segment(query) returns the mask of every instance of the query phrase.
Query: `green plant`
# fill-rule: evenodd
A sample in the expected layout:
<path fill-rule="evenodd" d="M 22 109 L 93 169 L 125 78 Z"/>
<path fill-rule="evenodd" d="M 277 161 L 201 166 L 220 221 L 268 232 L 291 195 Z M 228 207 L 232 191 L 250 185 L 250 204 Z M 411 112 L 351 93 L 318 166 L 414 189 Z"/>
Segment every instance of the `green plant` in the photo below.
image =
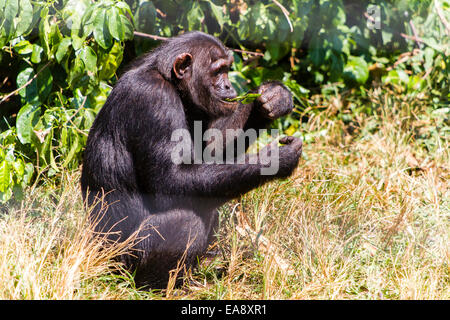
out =
<path fill-rule="evenodd" d="M 1 23 L 0 44 L 3 48 L 2 55 L 12 56 L 17 89 L 1 98 L 1 102 L 6 102 L 15 94 L 19 94 L 21 107 L 16 117 L 15 126 L 3 133 L 3 147 L 6 151 L 0 176 L 0 192 L 2 192 L 2 201 L 8 200 L 14 192 L 20 192 L 18 186 L 24 186 L 30 182 L 33 164 L 40 168 L 46 168 L 50 177 L 59 171 L 59 167 L 74 169 L 78 167 L 87 134 L 96 114 L 103 104 L 111 88 L 109 82 L 113 77 L 123 58 L 124 41 L 133 39 L 133 16 L 127 4 L 122 1 L 79 1 L 71 0 L 62 2 L 48 1 L 11 0 L 0 2 Z M 28 170 L 26 176 L 20 164 L 26 160 L 30 162 L 22 165 Z M 20 152 L 16 150 L 15 146 L 20 146 Z M 10 127 L 12 119 L 6 122 Z"/>
<path fill-rule="evenodd" d="M 159 40 L 192 30 L 200 30 L 218 37 L 235 52 L 235 62 L 229 78 L 241 95 L 267 80 L 280 80 L 293 92 L 296 109 L 293 114 L 275 122 L 275 126 L 289 134 L 300 134 L 305 121 L 321 112 L 323 106 L 340 96 L 344 101 L 332 116 L 355 126 L 360 113 L 372 114 L 374 110 L 367 106 L 366 89 L 375 86 L 387 86 L 398 92 L 421 99 L 433 99 L 433 109 L 448 113 L 449 85 L 448 80 L 449 62 L 448 22 L 450 18 L 448 0 L 403 1 L 309 0 L 278 1 L 208 0 L 185 1 L 165 0 L 58 0 L 0 0 L 0 126 L 2 130 L 0 188 L 2 203 L 16 194 L 20 198 L 21 189 L 34 181 L 39 173 L 54 177 L 62 169 L 75 169 L 79 166 L 88 131 L 117 77 L 116 71 L 134 58 L 155 47 Z M 369 28 L 368 5 L 375 5 L 380 11 L 380 28 Z M 317 104 L 316 94 L 321 94 L 323 99 Z M 27 173 L 20 169 L 22 161 Z M 309 132 L 310 137 L 321 132 Z"/>

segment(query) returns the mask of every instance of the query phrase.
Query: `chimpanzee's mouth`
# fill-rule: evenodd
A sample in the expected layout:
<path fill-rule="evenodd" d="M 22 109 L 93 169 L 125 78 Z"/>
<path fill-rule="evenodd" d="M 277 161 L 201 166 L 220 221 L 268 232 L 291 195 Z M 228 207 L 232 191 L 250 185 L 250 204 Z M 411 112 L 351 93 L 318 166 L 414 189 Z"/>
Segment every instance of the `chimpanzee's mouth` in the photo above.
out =
<path fill-rule="evenodd" d="M 226 99 L 221 99 L 222 102 L 230 104 L 235 104 L 239 102 L 234 100 L 233 101 Z"/>
<path fill-rule="evenodd" d="M 237 105 L 239 101 L 227 99 L 228 98 L 222 99 L 224 98 L 218 98 L 220 102 L 229 106 L 233 106 Z"/>
<path fill-rule="evenodd" d="M 221 100 L 221 101 L 224 106 L 225 107 L 229 109 L 233 109 L 233 110 L 237 107 L 238 103 L 238 101 L 233 101 Z"/>

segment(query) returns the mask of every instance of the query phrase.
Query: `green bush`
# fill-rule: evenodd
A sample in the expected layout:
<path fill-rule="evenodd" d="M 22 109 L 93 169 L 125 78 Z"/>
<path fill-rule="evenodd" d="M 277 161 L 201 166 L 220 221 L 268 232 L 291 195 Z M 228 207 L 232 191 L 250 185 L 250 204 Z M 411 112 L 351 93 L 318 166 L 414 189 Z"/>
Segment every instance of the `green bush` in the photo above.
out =
<path fill-rule="evenodd" d="M 0 0 L 0 114 L 2 118 L 0 140 L 0 201 L 5 202 L 13 196 L 21 197 L 22 189 L 34 181 L 39 174 L 54 176 L 63 168 L 76 170 L 79 166 L 88 131 L 97 113 L 105 101 L 112 86 L 117 79 L 117 70 L 132 59 L 156 46 L 159 42 L 150 36 L 169 37 L 191 30 L 200 30 L 217 36 L 228 46 L 235 49 L 235 62 L 230 77 L 240 94 L 268 79 L 282 80 L 293 92 L 298 112 L 274 124 L 292 133 L 300 127 L 299 115 L 310 103 L 309 97 L 317 92 L 325 94 L 330 86 L 336 90 L 357 89 L 364 97 L 364 89 L 376 85 L 386 85 L 407 95 L 415 95 L 425 92 L 436 108 L 448 112 L 449 85 L 448 78 L 450 49 L 448 40 L 449 0 L 422 1 L 289 0 L 244 1 L 240 0 L 158 1 L 72 0 L 58 1 Z M 370 5 L 374 5 L 379 16 L 366 13 Z M 375 22 L 380 22 L 379 28 L 372 28 Z M 242 53 L 249 49 L 257 54 Z M 314 107 L 309 107 L 307 112 L 314 112 Z"/>

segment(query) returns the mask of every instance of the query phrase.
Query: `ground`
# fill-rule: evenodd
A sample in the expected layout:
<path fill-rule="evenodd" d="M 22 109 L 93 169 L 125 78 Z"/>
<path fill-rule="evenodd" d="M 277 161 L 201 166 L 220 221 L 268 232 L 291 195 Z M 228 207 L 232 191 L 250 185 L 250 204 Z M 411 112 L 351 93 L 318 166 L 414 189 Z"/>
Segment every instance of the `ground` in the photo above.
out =
<path fill-rule="evenodd" d="M 255 190 L 221 208 L 221 228 L 214 249 L 219 254 L 204 261 L 180 289 L 169 288 L 161 292 L 146 292 L 135 288 L 130 274 L 111 272 L 119 267 L 110 259 L 124 248 L 115 246 L 103 250 L 101 242 L 91 241 L 92 231 L 87 222 L 79 187 L 79 171 L 61 173 L 60 184 L 54 186 L 54 179 L 29 188 L 24 201 L 4 209 L 0 221 L 0 299 L 147 299 L 151 298 L 230 299 L 449 299 L 450 219 L 449 157 L 448 138 L 438 130 L 442 118 L 436 117 L 415 98 L 395 97 L 385 92 L 373 92 L 367 105 L 376 110 L 372 116 L 356 114 L 351 124 L 333 119 L 334 109 L 343 107 L 339 96 L 330 102 L 323 112 L 313 115 L 301 130 L 304 140 L 304 155 L 292 177 L 273 182 Z"/>

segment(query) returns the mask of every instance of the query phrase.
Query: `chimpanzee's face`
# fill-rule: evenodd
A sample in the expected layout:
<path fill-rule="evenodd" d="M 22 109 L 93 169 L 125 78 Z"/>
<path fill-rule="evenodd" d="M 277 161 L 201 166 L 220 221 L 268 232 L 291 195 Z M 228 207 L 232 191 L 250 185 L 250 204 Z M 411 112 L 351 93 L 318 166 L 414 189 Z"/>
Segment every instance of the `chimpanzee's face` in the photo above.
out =
<path fill-rule="evenodd" d="M 228 77 L 228 73 L 234 60 L 232 52 L 213 46 L 208 48 L 202 48 L 192 55 L 187 53 L 179 56 L 174 64 L 174 71 L 178 78 L 182 80 L 182 89 L 184 91 L 184 96 L 188 96 L 193 103 L 211 115 L 220 115 L 227 114 L 235 110 L 238 104 L 237 102 L 230 102 L 226 100 L 235 98 L 237 94 Z"/>
<path fill-rule="evenodd" d="M 209 75 L 210 92 L 213 97 L 218 100 L 223 100 L 236 98 L 237 94 L 235 90 L 232 86 L 228 77 L 228 73 L 234 60 L 232 53 L 229 50 L 227 53 L 217 56 L 212 49 L 211 52 L 211 61 L 208 69 Z"/>

